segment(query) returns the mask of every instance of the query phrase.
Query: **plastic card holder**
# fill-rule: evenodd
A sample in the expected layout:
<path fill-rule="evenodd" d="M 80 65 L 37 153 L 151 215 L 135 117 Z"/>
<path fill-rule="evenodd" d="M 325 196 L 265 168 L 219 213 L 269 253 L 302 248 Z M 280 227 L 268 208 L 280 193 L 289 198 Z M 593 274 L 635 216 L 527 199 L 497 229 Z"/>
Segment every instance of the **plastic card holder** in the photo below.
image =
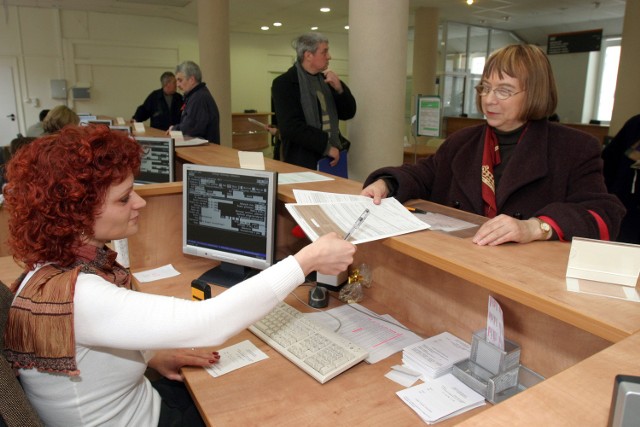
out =
<path fill-rule="evenodd" d="M 473 333 L 471 349 L 470 360 L 495 375 L 499 373 L 511 370 L 519 365 L 520 354 L 521 350 L 519 345 L 512 341 L 505 339 L 504 351 L 486 341 L 486 330 L 482 329 Z"/>

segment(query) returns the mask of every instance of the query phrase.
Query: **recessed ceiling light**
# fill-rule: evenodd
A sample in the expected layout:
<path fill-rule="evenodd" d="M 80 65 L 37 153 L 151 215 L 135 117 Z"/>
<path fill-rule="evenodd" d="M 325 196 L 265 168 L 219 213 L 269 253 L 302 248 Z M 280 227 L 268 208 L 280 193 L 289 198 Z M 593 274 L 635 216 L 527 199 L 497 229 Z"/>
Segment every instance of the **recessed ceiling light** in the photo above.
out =
<path fill-rule="evenodd" d="M 269 26 L 263 26 L 262 25 L 261 30 L 265 31 L 269 30 Z"/>
<path fill-rule="evenodd" d="M 468 5 L 472 5 L 474 2 L 474 0 L 466 0 L 466 2 Z"/>
<path fill-rule="evenodd" d="M 320 8 L 320 11 L 324 13 L 330 12 L 331 10 L 331 9 L 327 7 L 324 7 Z"/>
<path fill-rule="evenodd" d="M 318 30 L 319 27 L 315 26 L 312 26 L 310 29 L 314 31 Z"/>
<path fill-rule="evenodd" d="M 344 28 L 345 30 L 349 30 L 349 25 L 345 25 Z"/>
<path fill-rule="evenodd" d="M 273 25 L 274 27 L 278 27 L 282 26 L 282 23 L 278 22 L 274 22 Z"/>

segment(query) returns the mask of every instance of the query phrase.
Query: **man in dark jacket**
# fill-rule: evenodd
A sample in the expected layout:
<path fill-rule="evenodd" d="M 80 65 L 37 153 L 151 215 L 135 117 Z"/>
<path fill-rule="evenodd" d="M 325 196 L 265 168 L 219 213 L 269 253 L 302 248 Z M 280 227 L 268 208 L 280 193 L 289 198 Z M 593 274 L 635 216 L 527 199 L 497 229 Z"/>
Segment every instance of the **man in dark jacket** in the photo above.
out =
<path fill-rule="evenodd" d="M 335 166 L 338 162 L 343 145 L 339 133 L 339 120 L 347 120 L 353 118 L 356 112 L 356 102 L 347 85 L 339 79 L 335 72 L 328 69 L 330 59 L 328 43 L 328 39 L 319 33 L 309 33 L 298 37 L 294 44 L 297 55 L 297 61 L 287 72 L 274 79 L 272 86 L 272 97 L 282 142 L 281 160 L 315 170 L 319 159 L 325 156 L 332 158 L 331 165 Z"/>
<path fill-rule="evenodd" d="M 176 79 L 173 73 L 169 72 L 164 72 L 160 79 L 162 87 L 150 93 L 142 105 L 137 108 L 133 118 L 137 122 L 143 122 L 150 118 L 150 127 L 166 131 L 171 126 L 180 122 L 181 110 L 183 102 L 182 95 L 176 92 Z"/>
<path fill-rule="evenodd" d="M 181 118 L 180 123 L 171 127 L 170 130 L 179 130 L 186 136 L 196 137 L 204 139 L 212 143 L 220 144 L 219 119 L 219 111 L 216 103 L 205 83 L 202 82 L 202 76 L 200 68 L 197 64 L 191 61 L 186 61 L 177 66 L 176 72 L 176 77 L 178 88 L 184 92 L 184 105 Z"/>

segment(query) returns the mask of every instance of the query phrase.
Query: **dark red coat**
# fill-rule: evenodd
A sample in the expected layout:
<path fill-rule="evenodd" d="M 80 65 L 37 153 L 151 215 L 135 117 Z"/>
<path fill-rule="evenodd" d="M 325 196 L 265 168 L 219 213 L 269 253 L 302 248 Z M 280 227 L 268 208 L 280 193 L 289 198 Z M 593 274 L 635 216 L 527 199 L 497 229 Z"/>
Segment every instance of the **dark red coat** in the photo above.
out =
<path fill-rule="evenodd" d="M 602 218 L 612 239 L 617 236 L 625 209 L 617 198 L 607 192 L 602 173 L 601 147 L 593 136 L 563 125 L 545 120 L 532 121 L 505 168 L 496 191 L 496 198 L 498 214 L 506 214 L 523 220 L 536 216 L 546 216 L 553 220 L 562 231 L 565 240 L 570 240 L 574 236 L 602 239 L 595 216 L 590 211 Z M 412 198 L 428 200 L 474 213 L 483 215 L 483 204 L 481 192 L 481 164 L 486 124 L 459 130 L 446 139 L 434 156 L 421 160 L 415 165 L 382 168 L 372 173 L 365 182 L 365 186 L 384 175 L 395 177 L 399 185 L 395 197 L 402 202 Z"/>

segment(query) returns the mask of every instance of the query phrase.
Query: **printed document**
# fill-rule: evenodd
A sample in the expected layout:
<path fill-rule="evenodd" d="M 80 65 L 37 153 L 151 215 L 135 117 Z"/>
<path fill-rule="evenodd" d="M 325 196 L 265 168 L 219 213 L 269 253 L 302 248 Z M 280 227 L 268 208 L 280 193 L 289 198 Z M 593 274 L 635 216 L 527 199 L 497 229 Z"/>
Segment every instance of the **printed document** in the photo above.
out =
<path fill-rule="evenodd" d="M 280 185 L 295 184 L 311 182 L 319 182 L 323 181 L 334 180 L 334 178 L 329 177 L 313 172 L 295 172 L 291 173 L 278 173 L 278 184 Z"/>
<path fill-rule="evenodd" d="M 428 229 L 429 225 L 419 220 L 394 198 L 384 198 L 380 205 L 374 205 L 373 200 L 367 197 L 363 199 L 340 202 L 308 204 L 292 203 L 284 205 L 312 242 L 330 232 L 334 232 L 341 236 L 347 235 L 363 212 L 368 208 L 369 214 L 365 221 L 350 235 L 349 241 L 355 244 L 362 243 L 422 230 Z"/>
<path fill-rule="evenodd" d="M 221 376 L 232 371 L 254 363 L 269 358 L 266 354 L 260 350 L 249 340 L 246 340 L 239 343 L 220 350 L 219 351 L 220 357 L 219 362 L 205 368 L 209 374 L 215 377 Z"/>
<path fill-rule="evenodd" d="M 471 345 L 448 332 L 443 333 L 426 339 L 410 346 L 403 350 L 403 363 L 412 370 L 418 371 L 423 374 L 423 379 L 430 378 L 436 378 L 451 371 L 453 365 L 470 357 Z"/>
<path fill-rule="evenodd" d="M 359 304 L 347 304 L 325 311 L 305 314 L 315 322 L 332 331 L 336 329 L 337 321 L 326 312 L 339 319 L 341 324 L 336 332 L 369 352 L 369 356 L 365 361 L 371 364 L 378 362 L 412 344 L 423 339 L 414 333 L 401 327 L 398 321 L 387 315 L 380 316 Z"/>
<path fill-rule="evenodd" d="M 448 374 L 437 379 L 428 379 L 422 384 L 399 391 L 396 393 L 411 409 L 417 413 L 424 422 L 431 424 L 444 420 L 480 406 L 485 405 L 484 397 L 467 386 L 451 374 Z"/>

